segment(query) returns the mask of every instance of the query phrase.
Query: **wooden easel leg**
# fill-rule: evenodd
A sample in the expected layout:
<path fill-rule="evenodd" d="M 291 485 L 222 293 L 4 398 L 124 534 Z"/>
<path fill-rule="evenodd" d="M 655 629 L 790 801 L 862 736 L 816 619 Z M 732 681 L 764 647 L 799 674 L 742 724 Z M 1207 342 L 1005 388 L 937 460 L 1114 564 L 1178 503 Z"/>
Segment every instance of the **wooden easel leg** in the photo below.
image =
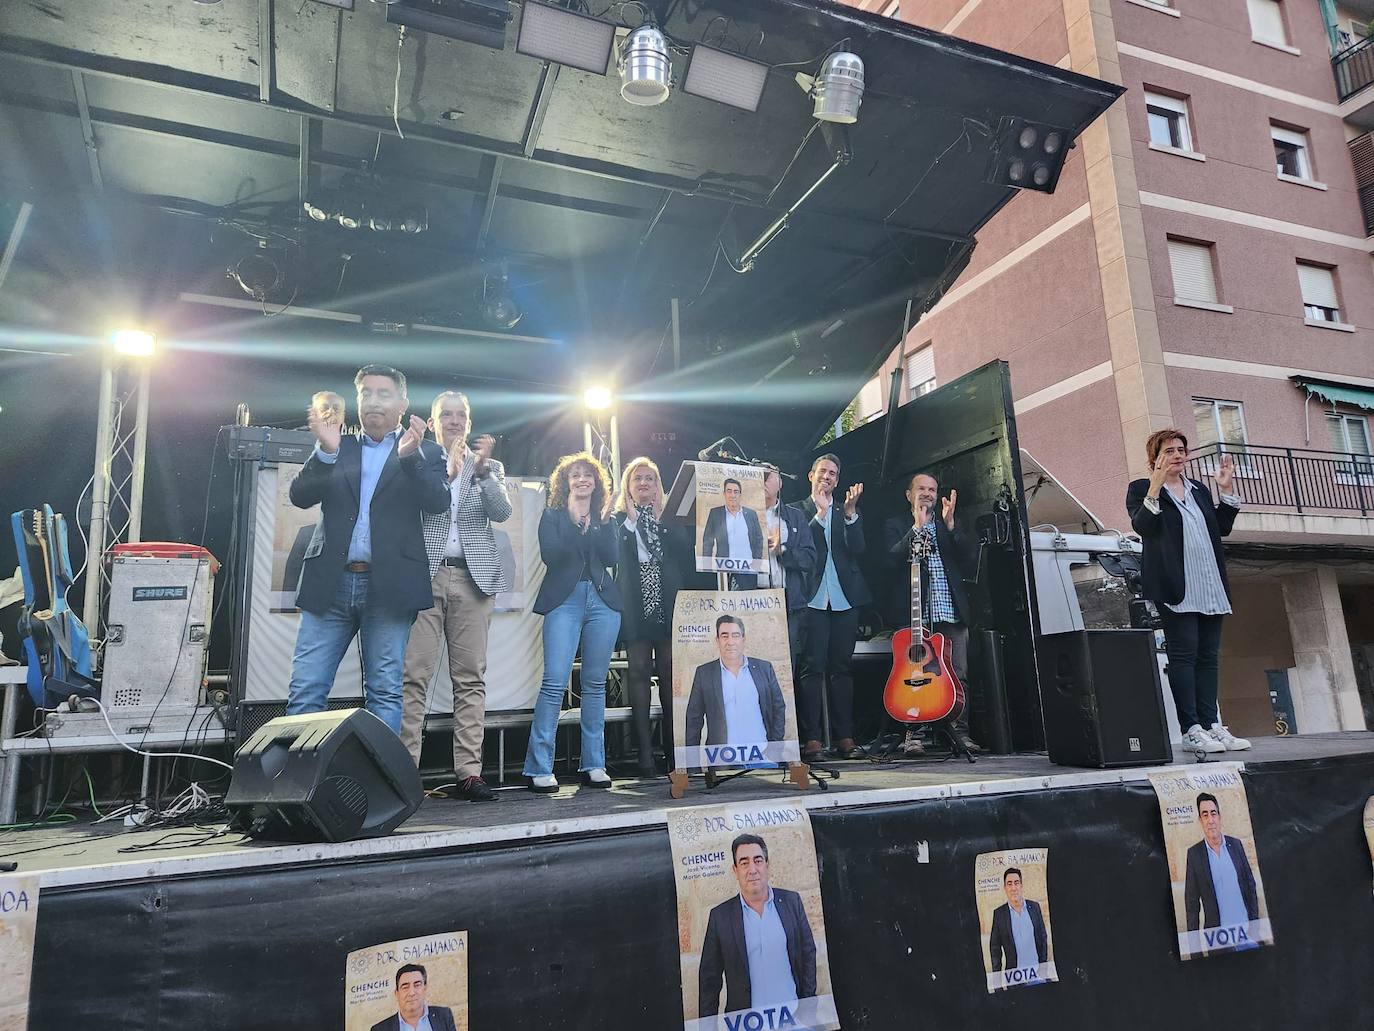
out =
<path fill-rule="evenodd" d="M 686 770 L 678 769 L 674 769 L 669 773 L 670 785 L 670 796 L 674 799 L 683 799 L 688 785 L 688 774 Z"/>
<path fill-rule="evenodd" d="M 811 785 L 810 770 L 808 765 L 802 762 L 791 762 L 789 766 L 788 774 L 786 780 L 801 790 L 808 790 Z"/>

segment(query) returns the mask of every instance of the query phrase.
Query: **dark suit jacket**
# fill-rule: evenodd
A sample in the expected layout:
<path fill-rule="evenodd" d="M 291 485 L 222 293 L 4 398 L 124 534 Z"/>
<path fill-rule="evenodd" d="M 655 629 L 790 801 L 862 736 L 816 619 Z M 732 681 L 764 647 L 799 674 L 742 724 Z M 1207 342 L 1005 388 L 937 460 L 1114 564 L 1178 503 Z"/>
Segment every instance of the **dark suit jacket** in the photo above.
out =
<path fill-rule="evenodd" d="M 972 614 L 966 583 L 966 573 L 977 568 L 977 543 L 968 541 L 959 531 L 957 521 L 955 531 L 950 531 L 942 519 L 935 518 L 936 544 L 950 589 L 956 616 L 961 623 L 970 624 Z M 909 626 L 911 611 L 910 582 L 911 539 L 915 525 L 910 517 L 893 517 L 884 523 L 884 539 L 886 560 L 890 568 L 901 571 L 894 578 L 889 606 L 891 626 Z M 922 566 L 922 596 L 927 599 L 930 589 L 928 563 Z"/>
<path fill-rule="evenodd" d="M 989 942 L 989 954 L 993 971 L 1010 970 L 1036 963 L 1046 963 L 1048 958 L 1047 935 L 1041 908 L 1037 902 L 1025 898 L 1024 903 L 1031 920 L 1036 951 L 1035 959 L 1018 958 L 1011 922 L 1010 903 L 1005 903 L 994 910 Z"/>
<path fill-rule="evenodd" d="M 785 601 L 788 613 L 804 610 L 815 591 L 818 578 L 815 543 L 807 526 L 808 517 L 796 506 L 779 504 L 778 509 L 780 517 L 787 528 L 787 540 L 779 557 L 779 562 L 785 578 Z M 736 574 L 741 590 L 757 589 L 759 577 L 754 574 Z"/>
<path fill-rule="evenodd" d="M 661 567 L 663 605 L 667 627 L 656 628 L 645 625 L 636 533 L 625 527 L 626 514 L 622 512 L 612 516 L 617 529 L 619 555 L 616 576 L 624 604 L 621 626 L 621 639 L 626 642 L 641 640 L 656 640 L 670 634 L 674 604 L 678 591 L 690 585 L 694 564 L 694 550 L 690 530 L 684 525 L 660 525 L 664 556 Z"/>
<path fill-rule="evenodd" d="M 831 527 L 834 546 L 833 560 L 841 588 L 851 605 L 856 608 L 872 603 L 872 594 L 856 560 L 864 553 L 866 547 L 863 526 L 863 514 L 859 512 L 853 525 L 844 522 L 842 494 L 832 500 Z M 830 550 L 826 544 L 824 530 L 815 518 L 817 510 L 814 501 L 808 496 L 797 507 L 805 514 L 816 552 L 815 574 L 811 588 L 812 596 L 821 582 Z"/>
<path fill-rule="evenodd" d="M 740 895 L 733 895 L 710 911 L 703 945 L 699 970 L 699 1015 L 704 1017 L 719 1014 L 722 974 L 726 985 L 725 1013 L 753 1008 Z M 798 892 L 773 887 L 774 902 L 785 933 L 789 960 L 799 1000 L 816 996 L 816 951 L 814 939 Z M 776 1000 L 759 999 L 757 1004 L 764 1008 Z"/>
<path fill-rule="evenodd" d="M 749 540 L 750 556 L 731 555 L 726 523 L 726 509 L 723 505 L 710 509 L 703 533 L 703 556 L 762 559 L 764 552 L 763 535 L 758 515 L 753 509 L 741 508 L 745 523 Z"/>
<path fill-rule="evenodd" d="M 1156 603 L 1175 604 L 1183 599 L 1185 592 L 1182 515 L 1175 503 L 1165 496 L 1167 488 L 1160 489 L 1160 515 L 1153 514 L 1143 504 L 1150 484 L 1146 478 L 1129 483 L 1126 504 L 1132 526 L 1142 539 L 1142 585 L 1144 597 Z M 1198 481 L 1188 480 L 1192 495 L 1204 515 L 1221 579 L 1229 598 L 1229 588 L 1221 538 L 1229 535 L 1239 510 L 1227 504 L 1214 505 L 1210 491 Z"/>
<path fill-rule="evenodd" d="M 538 530 L 539 546 L 547 571 L 536 598 L 533 611 L 545 616 L 567 599 L 582 576 L 584 568 L 589 567 L 591 581 L 603 601 L 613 610 L 622 611 L 622 600 L 611 571 L 616 565 L 619 552 L 619 527 L 613 522 L 595 522 L 584 535 L 569 517 L 566 508 L 546 508 L 542 514 Z"/>
<path fill-rule="evenodd" d="M 701 731 L 704 720 L 707 730 L 706 745 L 728 744 L 720 663 L 718 659 L 698 666 L 695 672 L 686 710 L 685 743 L 688 748 L 701 745 Z M 779 741 L 783 739 L 785 724 L 785 702 L 772 664 L 764 660 L 746 656 L 746 662 L 757 693 L 767 741 Z"/>
<path fill-rule="evenodd" d="M 1212 878 L 1205 839 L 1190 847 L 1186 855 L 1185 896 L 1185 909 L 1188 931 L 1220 926 L 1219 907 Z M 1242 844 L 1238 839 L 1224 835 L 1224 844 L 1235 868 L 1248 919 L 1252 921 L 1259 918 L 1258 896 L 1255 878 Z M 1201 923 L 1199 923 L 1199 905 L 1201 909 Z"/>
<path fill-rule="evenodd" d="M 377 483 L 370 506 L 372 552 L 368 602 L 388 609 L 417 612 L 433 606 L 428 562 L 421 527 L 421 512 L 445 512 L 450 504 L 444 453 L 438 448 L 420 449 L 403 459 L 397 457 L 394 443 Z M 327 465 L 313 452 L 289 488 L 290 501 L 299 509 L 322 505 L 320 528 L 307 551 L 296 603 L 301 610 L 321 614 L 329 608 L 342 577 L 353 530 L 359 515 L 362 446 L 357 436 L 343 436 L 335 462 Z"/>
<path fill-rule="evenodd" d="M 450 1008 L 446 1007 L 431 1006 L 427 1009 L 432 1031 L 456 1031 L 456 1025 Z M 372 1025 L 371 1031 L 400 1031 L 400 1019 L 399 1014 L 394 1014 Z"/>

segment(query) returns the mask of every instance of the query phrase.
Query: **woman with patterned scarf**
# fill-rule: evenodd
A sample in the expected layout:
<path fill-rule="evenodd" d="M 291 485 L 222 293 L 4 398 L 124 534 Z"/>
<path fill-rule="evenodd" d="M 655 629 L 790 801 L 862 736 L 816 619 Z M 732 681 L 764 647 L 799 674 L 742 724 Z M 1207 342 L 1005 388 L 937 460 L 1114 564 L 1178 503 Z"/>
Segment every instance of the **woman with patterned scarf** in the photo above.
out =
<path fill-rule="evenodd" d="M 656 777 L 650 725 L 650 677 L 656 671 L 662 715 L 661 736 L 668 769 L 673 768 L 671 636 L 674 601 L 692 564 L 692 540 L 686 527 L 668 527 L 661 524 L 665 497 L 659 469 L 653 461 L 642 456 L 625 465 L 614 517 L 620 527 L 620 560 L 616 570 L 623 598 L 621 635 L 628 657 L 628 691 L 638 752 L 638 770 L 640 777 Z"/>

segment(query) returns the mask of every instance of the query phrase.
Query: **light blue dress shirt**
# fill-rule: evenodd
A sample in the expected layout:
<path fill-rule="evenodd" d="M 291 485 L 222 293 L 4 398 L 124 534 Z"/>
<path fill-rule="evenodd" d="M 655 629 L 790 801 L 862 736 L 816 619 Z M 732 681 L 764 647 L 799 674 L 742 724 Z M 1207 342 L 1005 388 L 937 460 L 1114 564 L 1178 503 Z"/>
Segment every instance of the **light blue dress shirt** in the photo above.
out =
<path fill-rule="evenodd" d="M 737 677 L 721 662 L 720 667 L 727 739 L 731 744 L 758 743 L 767 742 L 767 733 L 760 710 L 757 686 L 753 680 L 746 657 Z"/>
<path fill-rule="evenodd" d="M 1220 926 L 1225 927 L 1248 924 L 1249 917 L 1240 888 L 1236 868 L 1223 838 L 1219 855 L 1207 845 L 1206 850 L 1213 885 L 1218 905 Z"/>
<path fill-rule="evenodd" d="M 425 1011 L 421 1016 L 419 1022 L 415 1025 L 410 1025 L 398 1014 L 398 1021 L 401 1031 L 430 1031 L 434 1031 L 428 1017 L 428 1006 Z"/>
<path fill-rule="evenodd" d="M 361 467 L 358 517 L 353 530 L 347 556 L 347 562 L 371 562 L 371 548 L 370 506 L 377 484 L 387 460 L 394 449 L 400 432 L 399 427 L 384 436 L 381 441 L 375 441 L 366 434 L 360 434 L 361 450 Z M 332 465 L 337 461 L 338 453 L 329 454 L 322 451 L 317 444 L 314 454 L 322 463 Z"/>
<path fill-rule="evenodd" d="M 842 590 L 834 563 L 831 528 L 833 521 L 833 517 L 839 506 L 832 503 L 823 521 L 818 513 L 812 518 L 822 526 L 827 548 L 826 562 L 820 584 L 815 594 L 809 603 L 810 608 L 823 610 L 829 608 L 835 611 L 844 611 L 850 609 L 851 605 Z M 858 520 L 856 515 L 854 520 L 845 520 L 846 526 Z"/>
<path fill-rule="evenodd" d="M 1016 963 L 1018 968 L 1033 966 L 1038 963 L 1038 952 L 1036 947 L 1033 922 L 1029 914 L 1029 908 L 1023 900 L 1022 909 L 1018 912 L 1014 906 L 1008 905 L 1012 934 L 1017 956 Z"/>
<path fill-rule="evenodd" d="M 1179 499 L 1167 487 L 1165 492 L 1179 510 L 1182 518 L 1185 585 L 1185 596 L 1176 604 L 1168 606 L 1176 612 L 1215 615 L 1229 614 L 1232 610 L 1221 577 L 1206 520 L 1194 496 L 1191 483 L 1187 483 L 1183 498 Z"/>
<path fill-rule="evenodd" d="M 754 911 L 740 895 L 739 899 L 743 914 L 744 933 L 749 970 L 752 1008 L 759 1009 L 797 1001 L 797 991 L 788 955 L 785 931 L 776 908 L 774 894 L 771 887 L 761 915 Z"/>

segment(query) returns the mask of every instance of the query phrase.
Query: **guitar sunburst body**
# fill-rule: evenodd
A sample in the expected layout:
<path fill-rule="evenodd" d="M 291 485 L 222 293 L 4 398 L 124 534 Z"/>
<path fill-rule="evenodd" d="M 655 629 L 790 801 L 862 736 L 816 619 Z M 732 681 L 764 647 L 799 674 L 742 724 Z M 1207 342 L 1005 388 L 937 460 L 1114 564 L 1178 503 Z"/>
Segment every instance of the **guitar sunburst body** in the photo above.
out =
<path fill-rule="evenodd" d="M 964 689 L 954 672 L 950 660 L 950 643 L 943 634 L 921 631 L 920 643 L 914 643 L 911 628 L 903 628 L 895 633 L 892 639 L 893 665 L 883 693 L 884 708 L 893 719 L 905 723 L 927 723 L 958 715 L 963 711 L 965 700 Z"/>

